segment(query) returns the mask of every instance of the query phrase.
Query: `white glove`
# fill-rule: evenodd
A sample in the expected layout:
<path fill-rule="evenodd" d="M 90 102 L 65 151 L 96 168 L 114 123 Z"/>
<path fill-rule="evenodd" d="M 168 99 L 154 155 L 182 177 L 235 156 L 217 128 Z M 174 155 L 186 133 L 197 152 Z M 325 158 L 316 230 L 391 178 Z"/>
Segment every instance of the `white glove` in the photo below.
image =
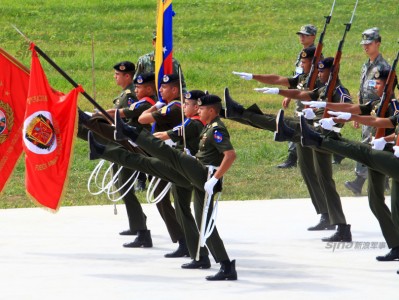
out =
<path fill-rule="evenodd" d="M 155 107 L 158 109 L 159 109 L 166 105 L 166 103 L 164 102 L 159 101 L 155 103 Z"/>
<path fill-rule="evenodd" d="M 322 128 L 328 130 L 333 130 L 333 126 L 337 124 L 333 121 L 333 118 L 324 118 L 320 120 L 319 123 Z"/>
<path fill-rule="evenodd" d="M 235 75 L 237 75 L 243 79 L 248 80 L 252 80 L 253 78 L 253 74 L 250 73 L 238 72 L 233 71 L 232 73 Z"/>
<path fill-rule="evenodd" d="M 213 193 L 214 186 L 215 186 L 218 181 L 218 179 L 213 176 L 205 183 L 204 187 L 205 191 L 209 194 L 207 195 L 212 195 Z"/>
<path fill-rule="evenodd" d="M 376 139 L 374 138 L 372 139 L 371 144 L 373 145 L 372 148 L 372 149 L 379 150 L 383 150 L 387 142 L 386 141 L 384 137 L 383 137 Z"/>
<path fill-rule="evenodd" d="M 394 149 L 394 153 L 395 157 L 399 158 L 399 146 L 394 146 L 393 149 Z"/>
<path fill-rule="evenodd" d="M 264 87 L 262 88 L 255 88 L 254 91 L 255 91 L 266 94 L 278 94 L 279 92 L 279 88 L 274 88 Z"/>
<path fill-rule="evenodd" d="M 308 106 L 312 108 L 325 108 L 326 106 L 326 102 L 322 101 L 301 101 L 302 103 L 303 104 Z"/>
<path fill-rule="evenodd" d="M 345 112 L 340 112 L 328 111 L 329 114 L 334 116 L 338 119 L 346 120 L 350 120 L 350 119 L 352 115 L 351 113 Z"/>
<path fill-rule="evenodd" d="M 306 108 L 302 110 L 302 112 L 305 118 L 309 120 L 311 120 L 315 118 L 316 116 L 312 108 Z"/>

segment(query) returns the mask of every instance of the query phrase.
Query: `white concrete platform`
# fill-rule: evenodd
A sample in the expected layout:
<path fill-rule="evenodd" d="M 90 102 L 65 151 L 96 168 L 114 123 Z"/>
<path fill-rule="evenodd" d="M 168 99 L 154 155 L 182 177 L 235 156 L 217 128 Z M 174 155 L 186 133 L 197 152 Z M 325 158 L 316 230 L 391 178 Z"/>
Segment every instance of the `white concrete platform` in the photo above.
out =
<path fill-rule="evenodd" d="M 62 207 L 56 215 L 39 208 L 0 210 L 0 299 L 200 299 L 394 299 L 398 299 L 399 287 L 398 262 L 376 262 L 375 256 L 384 254 L 389 251 L 382 236 L 377 222 L 370 210 L 366 197 L 342 199 L 348 223 L 352 224 L 353 244 L 345 244 L 346 248 L 332 249 L 333 245 L 321 242 L 320 238 L 331 235 L 331 231 L 309 232 L 305 229 L 319 221 L 309 199 L 272 200 L 268 201 L 229 201 L 220 203 L 217 226 L 231 258 L 237 260 L 238 281 L 208 282 L 203 277 L 216 273 L 220 266 L 213 261 L 211 270 L 182 270 L 179 265 L 190 260 L 186 258 L 172 259 L 163 258 L 164 254 L 176 248 L 176 244 L 172 244 L 155 206 L 145 204 L 144 208 L 152 234 L 154 247 L 149 249 L 127 249 L 122 247 L 122 243 L 132 241 L 134 237 L 119 236 L 118 232 L 127 228 L 127 219 L 123 205 L 118 205 L 118 215 L 113 214 L 113 205 L 80 207 Z"/>

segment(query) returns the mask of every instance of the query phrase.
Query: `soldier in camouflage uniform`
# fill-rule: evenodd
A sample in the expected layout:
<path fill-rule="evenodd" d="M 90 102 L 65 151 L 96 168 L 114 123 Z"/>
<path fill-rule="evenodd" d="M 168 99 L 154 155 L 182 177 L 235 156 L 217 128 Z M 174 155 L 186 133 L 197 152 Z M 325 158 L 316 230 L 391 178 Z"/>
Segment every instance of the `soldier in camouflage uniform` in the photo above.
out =
<path fill-rule="evenodd" d="M 301 54 L 303 49 L 310 47 L 315 47 L 314 43 L 316 36 L 317 32 L 317 28 L 312 24 L 308 24 L 301 27 L 297 34 L 300 42 L 303 47 L 301 51 L 298 54 L 297 59 L 295 63 L 295 69 L 294 76 L 297 76 L 303 73 L 303 70 L 301 66 Z M 279 168 L 289 168 L 297 166 L 297 158 L 296 143 L 289 142 L 288 152 L 288 156 L 285 162 L 282 163 L 276 166 Z M 295 114 L 298 114 L 298 112 L 301 112 L 304 107 L 300 101 L 296 99 L 295 108 Z M 282 105 L 284 109 L 287 109 L 292 98 L 285 97 L 283 100 Z"/>
<path fill-rule="evenodd" d="M 379 49 L 381 42 L 381 38 L 378 27 L 365 30 L 362 34 L 362 39 L 360 43 L 363 47 L 366 54 L 369 58 L 362 66 L 360 80 L 360 86 L 358 96 L 359 104 L 364 104 L 371 101 L 378 103 L 380 98 L 376 95 L 374 87 L 370 86 L 369 82 L 379 70 L 386 69 L 390 67 L 379 51 Z M 345 186 L 356 195 L 361 195 L 362 188 L 368 176 L 368 171 L 366 167 L 357 161 L 355 169 L 356 176 L 355 180 L 345 182 Z M 373 132 L 373 128 L 368 126 L 362 125 L 362 133 L 361 138 L 364 143 L 370 143 Z M 357 123 L 355 121 L 355 127 L 358 127 Z"/>
<path fill-rule="evenodd" d="M 141 56 L 138 60 L 136 66 L 136 72 L 134 76 L 134 78 L 139 74 L 143 73 L 154 72 L 155 72 L 155 52 L 153 51 L 151 52 Z M 173 56 L 172 60 L 173 68 L 173 74 L 178 74 L 179 67 L 181 68 L 179 63 Z M 183 92 L 186 93 L 187 91 L 183 73 L 182 74 L 182 84 Z M 153 32 L 153 35 L 152 44 L 155 50 L 156 40 L 156 32 Z"/>

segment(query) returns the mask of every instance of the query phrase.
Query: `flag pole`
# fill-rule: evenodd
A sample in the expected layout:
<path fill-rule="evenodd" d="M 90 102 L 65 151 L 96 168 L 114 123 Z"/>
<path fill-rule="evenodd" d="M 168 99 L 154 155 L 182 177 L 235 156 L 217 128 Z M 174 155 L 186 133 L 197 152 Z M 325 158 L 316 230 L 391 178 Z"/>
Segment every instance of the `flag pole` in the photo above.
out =
<path fill-rule="evenodd" d="M 33 45 L 35 50 L 55 69 L 70 83 L 76 88 L 79 86 L 67 73 L 63 70 L 44 52 L 36 45 L 23 34 L 15 25 L 11 24 L 12 27 L 31 45 Z M 84 91 L 80 93 L 88 100 L 112 123 L 114 123 L 114 121 L 112 117 L 85 91 L 83 90 Z"/>

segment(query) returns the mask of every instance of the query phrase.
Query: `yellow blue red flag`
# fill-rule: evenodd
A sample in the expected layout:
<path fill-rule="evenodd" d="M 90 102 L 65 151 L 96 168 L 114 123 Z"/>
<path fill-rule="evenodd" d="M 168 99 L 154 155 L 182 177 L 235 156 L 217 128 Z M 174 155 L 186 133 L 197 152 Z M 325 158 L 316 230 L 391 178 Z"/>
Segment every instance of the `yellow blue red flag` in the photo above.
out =
<path fill-rule="evenodd" d="M 157 18 L 157 22 L 155 56 L 155 69 L 156 85 L 159 91 L 160 84 L 164 75 L 173 73 L 173 65 L 172 61 L 173 55 L 173 46 L 172 23 L 172 19 L 174 15 L 172 8 L 172 0 L 159 0 L 158 5 Z M 158 98 L 162 101 L 161 97 Z"/>

